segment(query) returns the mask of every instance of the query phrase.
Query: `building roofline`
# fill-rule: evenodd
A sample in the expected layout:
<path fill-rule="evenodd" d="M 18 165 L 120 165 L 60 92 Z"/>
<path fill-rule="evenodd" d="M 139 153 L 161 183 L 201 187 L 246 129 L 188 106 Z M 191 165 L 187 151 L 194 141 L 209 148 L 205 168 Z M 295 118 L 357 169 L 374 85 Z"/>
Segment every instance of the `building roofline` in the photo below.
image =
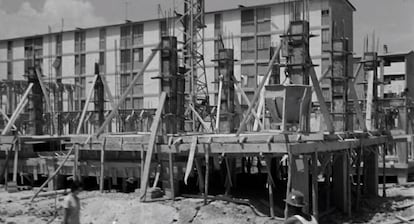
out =
<path fill-rule="evenodd" d="M 273 3 L 253 5 L 224 9 L 205 12 L 207 14 L 211 14 L 220 13 L 238 10 L 249 9 L 260 7 L 266 7 L 275 5 L 282 4 L 289 2 L 297 1 L 299 0 L 274 0 L 274 2 Z M 82 28 L 81 27 L 80 30 L 84 30 L 97 29 L 113 27 L 125 25 L 129 23 L 132 24 L 136 24 L 150 22 L 165 20 L 167 18 L 154 18 L 152 19 L 146 19 L 134 21 L 120 23 L 116 23 L 107 25 L 93 26 Z M 60 31 L 48 33 L 43 33 L 28 35 L 14 37 L 2 39 L 0 39 L 0 42 L 9 41 L 20 39 L 32 38 L 41 36 L 50 35 L 54 35 L 62 33 L 74 32 L 78 30 L 79 28 L 73 28 L 75 29 L 71 29 Z M 348 1 L 350 0 L 341 0 L 346 2 L 354 11 L 356 11 L 355 7 Z M 175 17 L 170 17 L 170 19 L 174 18 L 176 19 L 180 18 L 177 16 Z"/>

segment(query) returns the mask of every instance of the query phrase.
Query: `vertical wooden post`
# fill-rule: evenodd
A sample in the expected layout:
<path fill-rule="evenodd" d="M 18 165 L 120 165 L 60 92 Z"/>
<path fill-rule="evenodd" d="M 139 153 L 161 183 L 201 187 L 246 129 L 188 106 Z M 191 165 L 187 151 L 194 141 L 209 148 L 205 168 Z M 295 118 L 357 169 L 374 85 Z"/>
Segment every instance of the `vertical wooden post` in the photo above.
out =
<path fill-rule="evenodd" d="M 5 186 L 6 191 L 7 189 L 8 178 L 9 166 L 8 166 L 10 155 L 10 150 L 8 149 L 7 148 L 5 152 L 6 156 L 5 154 L 6 158 L 4 168 L 4 174 Z"/>
<path fill-rule="evenodd" d="M 364 175 L 364 185 L 366 192 L 365 192 L 368 196 L 372 196 L 374 197 L 378 195 L 378 148 L 374 145 L 371 152 L 365 156 L 364 161 L 364 166 L 366 169 L 366 174 L 368 175 Z"/>
<path fill-rule="evenodd" d="M 226 184 L 225 194 L 226 196 L 230 194 L 231 188 L 233 186 L 232 179 L 232 171 L 227 157 L 224 158 L 227 172 L 226 177 L 227 177 L 226 179 L 225 186 Z"/>
<path fill-rule="evenodd" d="M 351 171 L 351 161 L 350 150 L 352 150 L 352 148 L 350 148 L 349 151 L 347 149 L 346 154 L 346 177 L 347 175 L 346 183 L 347 187 L 346 185 L 347 192 L 346 190 L 347 196 L 347 200 L 346 205 L 347 203 L 347 209 L 348 217 L 352 217 L 352 205 L 351 184 L 351 178 L 352 176 L 350 175 Z"/>
<path fill-rule="evenodd" d="M 79 143 L 75 143 L 74 148 L 74 159 L 73 176 L 73 180 L 79 180 L 78 177 L 78 166 L 79 150 Z"/>
<path fill-rule="evenodd" d="M 312 154 L 312 209 L 313 215 L 317 220 L 319 215 L 318 204 L 318 163 L 318 159 L 317 152 L 316 152 Z"/>
<path fill-rule="evenodd" d="M 17 182 L 17 177 L 18 161 L 18 156 L 21 145 L 19 140 L 15 142 L 16 146 L 14 148 L 14 155 L 13 172 L 13 177 L 12 181 L 15 182 Z"/>
<path fill-rule="evenodd" d="M 202 163 L 200 158 L 195 158 L 195 163 L 197 171 L 199 184 L 199 188 L 201 195 L 204 191 L 204 178 L 202 170 Z"/>
<path fill-rule="evenodd" d="M 207 201 L 209 186 L 209 168 L 210 170 L 209 161 L 209 153 L 211 145 L 211 140 L 210 138 L 208 145 L 208 146 L 205 151 L 206 170 L 205 173 L 205 180 L 204 185 L 205 183 L 204 190 L 204 205 L 207 205 Z"/>
<path fill-rule="evenodd" d="M 104 167 L 105 154 L 106 140 L 107 142 L 106 136 L 103 140 L 102 145 L 100 159 L 100 192 L 103 193 L 104 187 L 104 173 L 105 165 Z"/>
<path fill-rule="evenodd" d="M 386 171 L 385 173 L 386 169 L 386 151 L 388 151 L 389 143 L 387 140 L 385 144 L 382 148 L 383 149 L 382 156 L 382 161 L 383 165 L 382 170 L 383 180 L 382 178 L 383 184 L 382 196 L 385 198 L 386 196 Z"/>
<path fill-rule="evenodd" d="M 342 151 L 335 155 L 332 172 L 333 186 L 333 193 L 335 197 L 334 203 L 337 208 L 343 212 L 347 213 L 347 190 L 348 184 L 347 186 L 348 181 L 347 170 L 347 159 L 346 152 Z"/>
<path fill-rule="evenodd" d="M 272 159 L 270 156 L 266 156 L 265 158 L 267 171 L 267 179 L 268 191 L 270 210 L 270 214 L 273 219 L 275 217 L 274 210 L 274 203 L 273 192 L 274 184 L 272 174 L 272 168 L 271 163 Z"/>
<path fill-rule="evenodd" d="M 360 193 L 361 183 L 361 161 L 362 153 L 363 149 L 361 148 L 364 146 L 360 146 L 360 148 L 358 148 L 357 156 L 356 171 L 357 178 L 356 199 L 356 210 L 358 211 L 360 207 L 360 199 L 361 191 Z"/>
<path fill-rule="evenodd" d="M 174 177 L 174 173 L 173 156 L 172 152 L 171 150 L 173 149 L 170 149 L 169 154 L 169 176 L 171 188 L 171 199 L 174 200 L 175 200 L 175 190 Z"/>

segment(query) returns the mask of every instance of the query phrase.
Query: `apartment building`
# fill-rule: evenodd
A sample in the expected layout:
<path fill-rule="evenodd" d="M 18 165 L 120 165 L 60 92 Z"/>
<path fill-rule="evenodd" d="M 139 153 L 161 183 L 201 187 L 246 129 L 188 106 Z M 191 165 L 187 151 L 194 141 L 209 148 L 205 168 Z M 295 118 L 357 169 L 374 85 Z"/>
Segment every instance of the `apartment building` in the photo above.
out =
<path fill-rule="evenodd" d="M 60 78 L 64 84 L 73 84 L 73 90 L 65 89 L 63 111 L 81 111 L 85 103 L 87 91 L 90 87 L 94 73 L 94 63 L 99 63 L 100 72 L 105 77 L 116 100 L 124 91 L 134 76 L 138 74 L 144 63 L 163 36 L 175 34 L 180 42 L 182 35 L 176 18 L 168 19 L 151 19 L 143 21 L 127 21 L 121 24 L 84 28 L 60 32 L 46 33 L 41 35 L 18 37 L 0 41 L 0 75 L 2 80 L 24 80 L 28 68 L 34 65 L 40 65 L 45 78 L 52 82 Z M 299 13 L 292 8 L 292 1 L 276 0 L 273 4 L 246 6 L 205 13 L 204 45 L 204 56 L 208 86 L 212 105 L 215 104 L 214 96 L 218 88 L 215 82 L 218 71 L 216 60 L 221 37 L 226 48 L 234 48 L 235 65 L 233 72 L 250 98 L 254 91 L 265 72 L 271 56 L 272 48 L 280 44 L 280 37 L 288 28 L 292 15 Z M 319 76 L 329 66 L 331 54 L 324 51 L 331 49 L 333 38 L 344 38 L 348 40 L 348 51 L 353 51 L 353 13 L 356 9 L 346 0 L 310 0 L 309 11 L 310 32 L 315 36 L 310 39 L 310 52 L 313 64 L 319 65 L 314 69 Z M 159 52 L 136 84 L 121 109 L 130 110 L 157 108 L 160 91 L 160 79 L 151 79 L 160 74 L 160 57 Z M 0 102 L 3 109 L 13 107 L 7 97 L 3 97 Z M 283 67 L 279 72 L 278 82 L 282 83 L 285 78 Z M 325 92 L 329 87 L 326 83 L 322 87 Z M 348 70 L 352 74 L 352 62 Z M 110 109 L 109 102 L 105 108 Z"/>

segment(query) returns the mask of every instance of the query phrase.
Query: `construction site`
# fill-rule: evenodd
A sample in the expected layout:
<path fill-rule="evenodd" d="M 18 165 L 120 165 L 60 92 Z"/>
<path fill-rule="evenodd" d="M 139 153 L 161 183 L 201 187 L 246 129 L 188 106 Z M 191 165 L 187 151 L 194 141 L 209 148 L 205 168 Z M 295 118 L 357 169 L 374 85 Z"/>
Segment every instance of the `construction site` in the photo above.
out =
<path fill-rule="evenodd" d="M 0 223 L 61 223 L 59 205 L 71 182 L 78 179 L 83 185 L 81 223 L 282 223 L 287 216 L 285 199 L 291 191 L 301 191 L 304 196 L 304 211 L 314 216 L 321 223 L 411 223 L 414 218 L 414 144 L 414 53 L 410 48 L 405 52 L 389 52 L 386 45 L 380 47 L 378 36 L 353 37 L 353 14 L 356 9 L 348 0 L 277 0 L 267 5 L 240 5 L 235 8 L 206 13 L 204 0 L 181 0 L 170 9 L 159 8 L 156 18 L 143 21 L 128 21 L 123 23 L 0 40 L 0 130 Z M 364 38 L 362 56 L 355 53 L 353 38 Z"/>

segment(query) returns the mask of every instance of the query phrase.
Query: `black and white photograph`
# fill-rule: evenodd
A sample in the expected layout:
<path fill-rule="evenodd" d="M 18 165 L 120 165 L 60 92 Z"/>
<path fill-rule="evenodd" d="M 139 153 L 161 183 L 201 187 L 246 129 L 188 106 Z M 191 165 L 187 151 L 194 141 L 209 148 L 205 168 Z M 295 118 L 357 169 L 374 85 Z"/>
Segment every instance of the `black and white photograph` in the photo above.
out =
<path fill-rule="evenodd" d="M 335 224 L 368 223 L 391 224 L 414 223 L 414 0 L 0 0 L 0 224 L 285 224 Z"/>

